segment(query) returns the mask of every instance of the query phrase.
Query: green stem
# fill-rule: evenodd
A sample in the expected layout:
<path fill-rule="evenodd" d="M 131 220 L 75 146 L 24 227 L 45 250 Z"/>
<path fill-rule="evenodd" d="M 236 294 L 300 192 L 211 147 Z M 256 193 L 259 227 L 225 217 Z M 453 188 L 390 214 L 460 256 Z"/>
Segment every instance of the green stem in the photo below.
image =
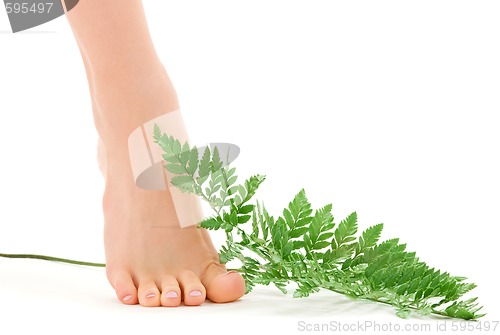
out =
<path fill-rule="evenodd" d="M 265 250 L 260 250 L 256 248 L 253 248 L 247 245 L 245 247 L 249 250 L 260 256 L 262 258 L 269 262 L 273 262 L 272 258 L 269 256 L 270 250 L 264 245 L 260 243 L 259 242 L 259 246 Z M 244 236 L 248 239 L 250 240 L 250 238 L 246 232 L 242 229 L 240 227 L 236 226 L 235 228 Z"/>
<path fill-rule="evenodd" d="M 60 262 L 73 264 L 85 266 L 98 267 L 103 267 L 107 266 L 103 263 L 86 262 L 67 259 L 56 257 L 42 255 L 32 254 L 10 254 L 0 253 L 0 257 L 9 258 L 15 258 L 38 259 L 43 260 Z M 365 297 L 359 297 L 359 299 L 368 300 L 384 304 L 395 307 L 389 302 L 381 300 L 375 298 Z M 330 287 L 322 287 L 327 290 L 343 295 L 351 296 L 344 291 Z M 443 312 L 433 309 L 431 313 L 437 315 L 451 317 Z M 298 278 L 291 277 L 290 280 L 297 282 Z M 417 308 L 413 306 L 408 306 L 409 309 L 417 310 Z M 228 269 L 229 271 L 238 269 Z"/>
<path fill-rule="evenodd" d="M 390 302 L 374 298 L 366 297 L 359 297 L 359 299 L 362 299 L 371 301 L 381 303 L 395 307 L 395 305 Z M 438 310 L 432 309 L 431 314 L 439 315 L 441 316 L 445 316 L 449 318 L 455 318 L 455 317 L 449 315 L 445 313 Z M 419 309 L 414 306 L 411 305 L 407 306 L 407 307 L 413 310 L 417 310 Z M 327 289 L 345 295 L 345 293 L 340 292 L 329 288 Z M 457 319 L 463 320 L 460 318 L 456 318 Z"/>
<path fill-rule="evenodd" d="M 56 257 L 50 256 L 41 255 L 33 254 L 8 254 L 0 253 L 0 257 L 9 258 L 17 258 L 38 259 L 43 260 L 60 262 L 73 264 L 86 266 L 99 267 L 105 267 L 106 265 L 107 264 L 100 263 L 86 262 Z"/>

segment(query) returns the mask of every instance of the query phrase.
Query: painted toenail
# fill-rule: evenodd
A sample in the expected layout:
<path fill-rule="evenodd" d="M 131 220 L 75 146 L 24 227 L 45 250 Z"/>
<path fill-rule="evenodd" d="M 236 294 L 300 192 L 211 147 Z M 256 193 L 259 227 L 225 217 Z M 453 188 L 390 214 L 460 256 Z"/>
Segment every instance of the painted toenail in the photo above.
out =
<path fill-rule="evenodd" d="M 128 296 L 123 297 L 124 302 L 125 301 L 129 301 L 132 297 L 131 295 L 126 295 Z"/>
<path fill-rule="evenodd" d="M 151 293 L 147 295 L 146 298 L 152 298 L 156 296 L 156 294 L 155 293 Z"/>
<path fill-rule="evenodd" d="M 200 291 L 194 290 L 196 291 L 191 291 L 189 295 L 195 297 L 201 296 L 202 295 L 201 291 Z"/>
<path fill-rule="evenodd" d="M 178 296 L 177 292 L 173 291 L 170 291 L 164 295 L 168 298 L 177 298 Z"/>

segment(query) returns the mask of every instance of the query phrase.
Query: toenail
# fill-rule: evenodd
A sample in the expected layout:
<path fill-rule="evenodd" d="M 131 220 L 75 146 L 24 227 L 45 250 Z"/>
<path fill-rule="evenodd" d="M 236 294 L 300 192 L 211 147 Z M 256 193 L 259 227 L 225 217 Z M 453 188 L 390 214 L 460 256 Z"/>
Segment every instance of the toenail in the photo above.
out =
<path fill-rule="evenodd" d="M 191 291 L 189 295 L 195 297 L 201 296 L 202 295 L 201 291 L 195 290 L 196 291 Z"/>
<path fill-rule="evenodd" d="M 178 296 L 177 292 L 173 291 L 170 291 L 164 295 L 168 298 L 177 298 Z"/>
<path fill-rule="evenodd" d="M 124 301 L 129 301 L 132 297 L 132 295 L 128 295 L 124 297 L 123 298 Z"/>
<path fill-rule="evenodd" d="M 147 295 L 146 298 L 152 298 L 156 296 L 156 294 L 155 293 L 151 293 Z"/>

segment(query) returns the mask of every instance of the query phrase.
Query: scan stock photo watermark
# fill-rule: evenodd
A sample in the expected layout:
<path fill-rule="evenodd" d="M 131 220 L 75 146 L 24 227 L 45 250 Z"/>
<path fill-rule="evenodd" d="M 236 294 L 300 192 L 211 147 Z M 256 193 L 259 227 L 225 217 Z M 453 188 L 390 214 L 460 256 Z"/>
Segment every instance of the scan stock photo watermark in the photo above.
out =
<path fill-rule="evenodd" d="M 23 31 L 46 23 L 64 15 L 71 10 L 78 4 L 79 0 L 4 0 L 4 5 L 10 24 L 12 32 L 15 33 Z"/>
<path fill-rule="evenodd" d="M 342 321 L 334 320 L 318 322 L 319 321 L 313 321 L 300 320 L 296 322 L 296 331 L 304 333 L 351 333 L 355 334 L 360 333 L 374 334 L 379 333 L 444 333 L 448 332 L 469 334 L 472 333 L 495 333 L 500 331 L 499 321 L 473 321 L 455 320 L 427 322 L 413 322 L 409 321 L 403 322 L 393 322 L 370 320 L 348 321 Z"/>

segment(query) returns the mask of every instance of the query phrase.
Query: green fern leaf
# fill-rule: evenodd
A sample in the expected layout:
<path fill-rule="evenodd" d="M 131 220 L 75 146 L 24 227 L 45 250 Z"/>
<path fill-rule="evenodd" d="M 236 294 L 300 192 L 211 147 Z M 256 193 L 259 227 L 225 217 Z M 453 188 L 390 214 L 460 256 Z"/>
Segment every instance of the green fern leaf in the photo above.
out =
<path fill-rule="evenodd" d="M 324 232 L 330 230 L 334 227 L 333 221 L 334 219 L 331 214 L 332 206 L 333 205 L 329 204 L 316 211 L 314 215 L 311 220 L 311 223 L 309 227 L 309 236 L 313 249 L 317 249 L 316 244 L 332 237 L 333 233 L 329 232 L 323 233 Z"/>
<path fill-rule="evenodd" d="M 206 177 L 211 173 L 212 169 L 211 158 L 211 154 L 209 146 L 207 146 L 199 163 L 198 173 L 198 177 Z"/>
<path fill-rule="evenodd" d="M 334 238 L 332 241 L 332 249 L 336 249 L 347 243 L 354 241 L 355 239 L 354 235 L 356 234 L 358 226 L 357 225 L 357 213 L 353 212 L 344 220 L 340 223 L 334 233 Z"/>
<path fill-rule="evenodd" d="M 220 158 L 219 151 L 216 145 L 215 147 L 212 154 L 212 172 L 215 172 L 221 169 L 223 164 Z"/>
<path fill-rule="evenodd" d="M 166 170 L 175 174 L 182 175 L 186 173 L 186 171 L 185 167 L 179 164 L 167 164 L 166 166 Z M 191 179 L 191 177 L 187 176 L 189 179 L 190 181 Z"/>
<path fill-rule="evenodd" d="M 306 297 L 322 288 L 340 292 L 350 297 L 373 300 L 393 305 L 399 317 L 408 317 L 413 309 L 423 316 L 431 313 L 465 319 L 476 319 L 482 317 L 475 299 L 458 300 L 465 294 L 474 288 L 475 284 L 466 282 L 464 277 L 455 277 L 430 267 L 416 257 L 415 252 L 406 251 L 406 244 L 400 244 L 398 238 L 378 242 L 384 225 L 380 224 L 370 227 L 358 235 L 357 213 L 353 213 L 335 226 L 331 212 L 332 206 L 328 205 L 313 212 L 303 188 L 292 200 L 276 220 L 267 211 L 264 205 L 258 202 L 253 205 L 251 201 L 265 177 L 258 175 L 250 177 L 243 184 L 237 185 L 236 168 L 224 167 L 216 146 L 212 152 L 208 147 L 201 157 L 185 143 L 181 146 L 173 137 L 161 133 L 159 127 L 154 126 L 154 141 L 163 149 L 168 171 L 178 175 L 171 182 L 183 191 L 202 195 L 215 211 L 216 215 L 201 222 L 200 227 L 226 231 L 227 241 L 219 253 L 221 262 L 239 261 L 243 264 L 239 270 L 246 282 L 247 293 L 257 284 L 266 285 L 273 284 L 279 289 L 286 293 L 286 286 L 291 280 L 299 286 L 293 297 Z M 243 251 L 252 252 L 255 258 L 244 255 Z M 250 221 L 251 232 L 245 229 L 245 224 Z"/>
<path fill-rule="evenodd" d="M 356 254 L 360 254 L 362 253 L 368 248 L 372 247 L 376 245 L 380 237 L 383 228 L 383 224 L 377 224 L 365 230 L 359 238 L 358 243 L 356 247 Z"/>

